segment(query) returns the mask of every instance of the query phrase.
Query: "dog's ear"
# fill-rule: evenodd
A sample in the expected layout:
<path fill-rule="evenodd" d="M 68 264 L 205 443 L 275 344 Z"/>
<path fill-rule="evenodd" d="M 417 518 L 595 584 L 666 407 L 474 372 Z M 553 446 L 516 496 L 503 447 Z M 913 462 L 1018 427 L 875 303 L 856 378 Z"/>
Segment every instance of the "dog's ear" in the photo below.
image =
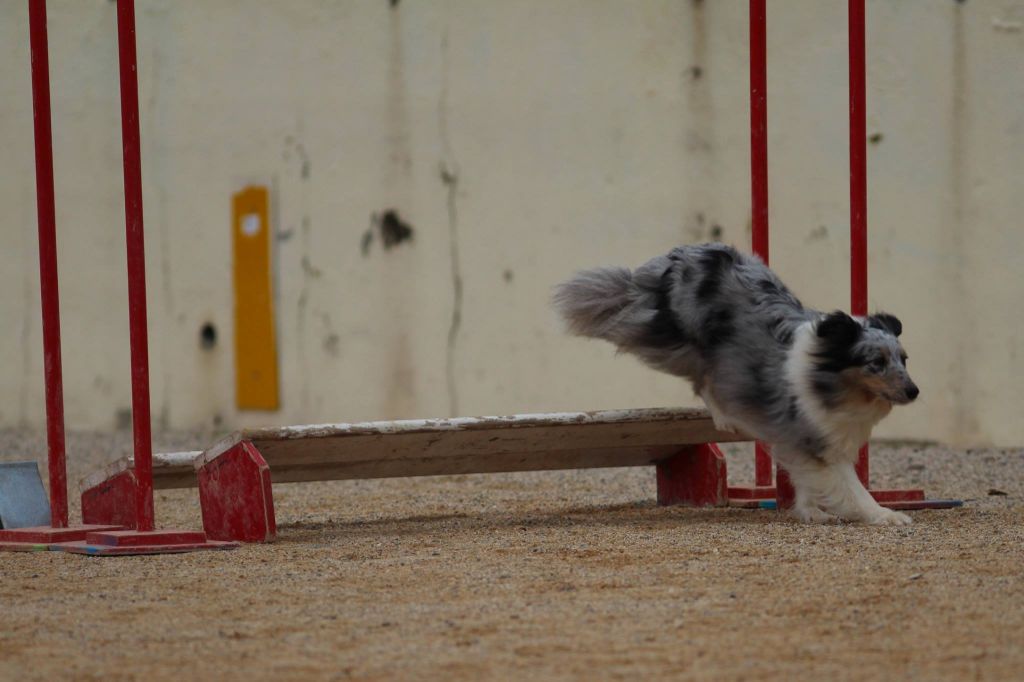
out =
<path fill-rule="evenodd" d="M 892 333 L 894 336 L 899 337 L 902 332 L 902 324 L 900 320 L 891 314 L 885 313 L 878 313 L 867 318 L 870 326 L 879 329 Z"/>
<path fill-rule="evenodd" d="M 836 311 L 829 314 L 817 324 L 817 336 L 839 346 L 849 346 L 858 340 L 863 330 L 860 323 L 842 311 Z"/>

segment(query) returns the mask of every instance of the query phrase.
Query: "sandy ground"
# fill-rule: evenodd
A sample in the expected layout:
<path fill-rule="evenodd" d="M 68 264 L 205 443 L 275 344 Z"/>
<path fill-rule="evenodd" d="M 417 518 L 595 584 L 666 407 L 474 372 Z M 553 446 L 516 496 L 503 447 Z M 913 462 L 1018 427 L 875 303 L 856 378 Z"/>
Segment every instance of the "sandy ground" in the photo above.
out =
<path fill-rule="evenodd" d="M 679 679 L 1021 679 L 1024 659 L 1024 451 L 953 451 L 936 446 L 877 446 L 873 453 L 874 479 L 882 485 L 923 485 L 931 496 L 966 498 L 962 510 L 915 512 L 912 527 L 803 526 L 773 512 L 726 509 L 700 510 L 655 507 L 653 470 L 627 469 L 288 485 L 275 487 L 280 540 L 274 544 L 187 555 L 104 559 L 51 553 L 0 555 L 0 679 L 524 679 L 674 678 Z M 72 479 L 127 451 L 131 434 L 71 434 Z M 167 491 L 156 496 L 159 525 L 200 527 L 196 491 Z M 0 459 L 37 458 L 43 451 L 42 433 L 0 432 Z M 163 449 L 193 448 L 212 442 L 214 434 L 164 434 L 157 439 Z M 738 481 L 750 480 L 750 455 L 730 454 L 730 476 Z"/>

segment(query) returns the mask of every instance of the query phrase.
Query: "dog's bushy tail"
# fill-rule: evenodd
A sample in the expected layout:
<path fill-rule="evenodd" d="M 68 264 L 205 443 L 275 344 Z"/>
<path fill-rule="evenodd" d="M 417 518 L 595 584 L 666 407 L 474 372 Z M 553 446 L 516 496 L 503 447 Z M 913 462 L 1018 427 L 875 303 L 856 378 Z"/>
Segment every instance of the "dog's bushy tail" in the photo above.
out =
<path fill-rule="evenodd" d="M 651 293 L 637 284 L 631 271 L 621 267 L 601 267 L 580 272 L 556 287 L 553 298 L 555 307 L 566 322 L 570 332 L 577 335 L 603 339 L 611 342 L 625 350 L 637 344 L 639 337 L 655 312 L 653 302 L 645 300 L 651 297 Z"/>
<path fill-rule="evenodd" d="M 690 336 L 682 326 L 680 300 L 672 298 L 673 282 L 678 275 L 673 269 L 675 260 L 670 255 L 652 259 L 634 271 L 619 267 L 604 267 L 582 271 L 556 287 L 553 300 L 555 306 L 567 323 L 569 331 L 578 335 L 602 339 L 615 344 L 620 351 L 633 354 L 653 368 L 697 381 L 704 373 L 705 367 L 701 355 L 689 341 Z"/>

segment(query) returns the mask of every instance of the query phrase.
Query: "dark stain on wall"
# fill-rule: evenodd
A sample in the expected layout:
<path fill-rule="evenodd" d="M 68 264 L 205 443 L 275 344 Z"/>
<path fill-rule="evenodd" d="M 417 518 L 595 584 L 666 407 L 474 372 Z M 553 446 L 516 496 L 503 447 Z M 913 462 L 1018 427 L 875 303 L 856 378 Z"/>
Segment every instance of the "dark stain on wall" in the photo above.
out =
<path fill-rule="evenodd" d="M 383 213 L 371 215 L 371 225 L 361 237 L 361 251 L 364 256 L 368 256 L 374 241 L 379 237 L 384 249 L 389 250 L 407 241 L 412 241 L 414 234 L 414 228 L 393 209 L 387 209 Z"/>
<path fill-rule="evenodd" d="M 205 350 L 208 350 L 214 348 L 217 342 L 217 331 L 215 326 L 211 322 L 206 322 L 200 329 L 199 338 L 200 336 L 200 347 Z"/>
<path fill-rule="evenodd" d="M 405 241 L 413 239 L 413 228 L 398 215 L 397 211 L 392 210 L 388 210 L 383 213 L 380 222 L 379 229 L 385 250 L 389 250 Z"/>

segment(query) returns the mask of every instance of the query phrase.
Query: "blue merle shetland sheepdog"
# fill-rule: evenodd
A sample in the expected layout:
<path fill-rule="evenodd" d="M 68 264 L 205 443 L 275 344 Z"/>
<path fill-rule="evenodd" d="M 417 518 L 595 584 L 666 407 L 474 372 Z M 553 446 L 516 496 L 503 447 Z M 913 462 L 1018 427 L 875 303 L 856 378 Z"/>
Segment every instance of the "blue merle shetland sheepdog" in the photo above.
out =
<path fill-rule="evenodd" d="M 903 327 L 897 318 L 883 312 L 859 319 L 839 311 L 824 313 L 806 308 L 762 261 L 720 243 L 678 247 L 632 271 L 615 266 L 582 271 L 557 287 L 553 301 L 574 334 L 607 340 L 655 369 L 688 379 L 704 401 L 719 430 L 738 431 L 769 444 L 774 458 L 789 472 L 795 489 L 794 515 L 805 522 L 823 522 L 838 518 L 877 524 L 909 524 L 909 516 L 881 507 L 862 485 L 853 470 L 859 448 L 868 440 L 872 429 L 896 405 L 911 403 L 920 392 L 906 371 L 907 356 L 898 339 Z"/>

